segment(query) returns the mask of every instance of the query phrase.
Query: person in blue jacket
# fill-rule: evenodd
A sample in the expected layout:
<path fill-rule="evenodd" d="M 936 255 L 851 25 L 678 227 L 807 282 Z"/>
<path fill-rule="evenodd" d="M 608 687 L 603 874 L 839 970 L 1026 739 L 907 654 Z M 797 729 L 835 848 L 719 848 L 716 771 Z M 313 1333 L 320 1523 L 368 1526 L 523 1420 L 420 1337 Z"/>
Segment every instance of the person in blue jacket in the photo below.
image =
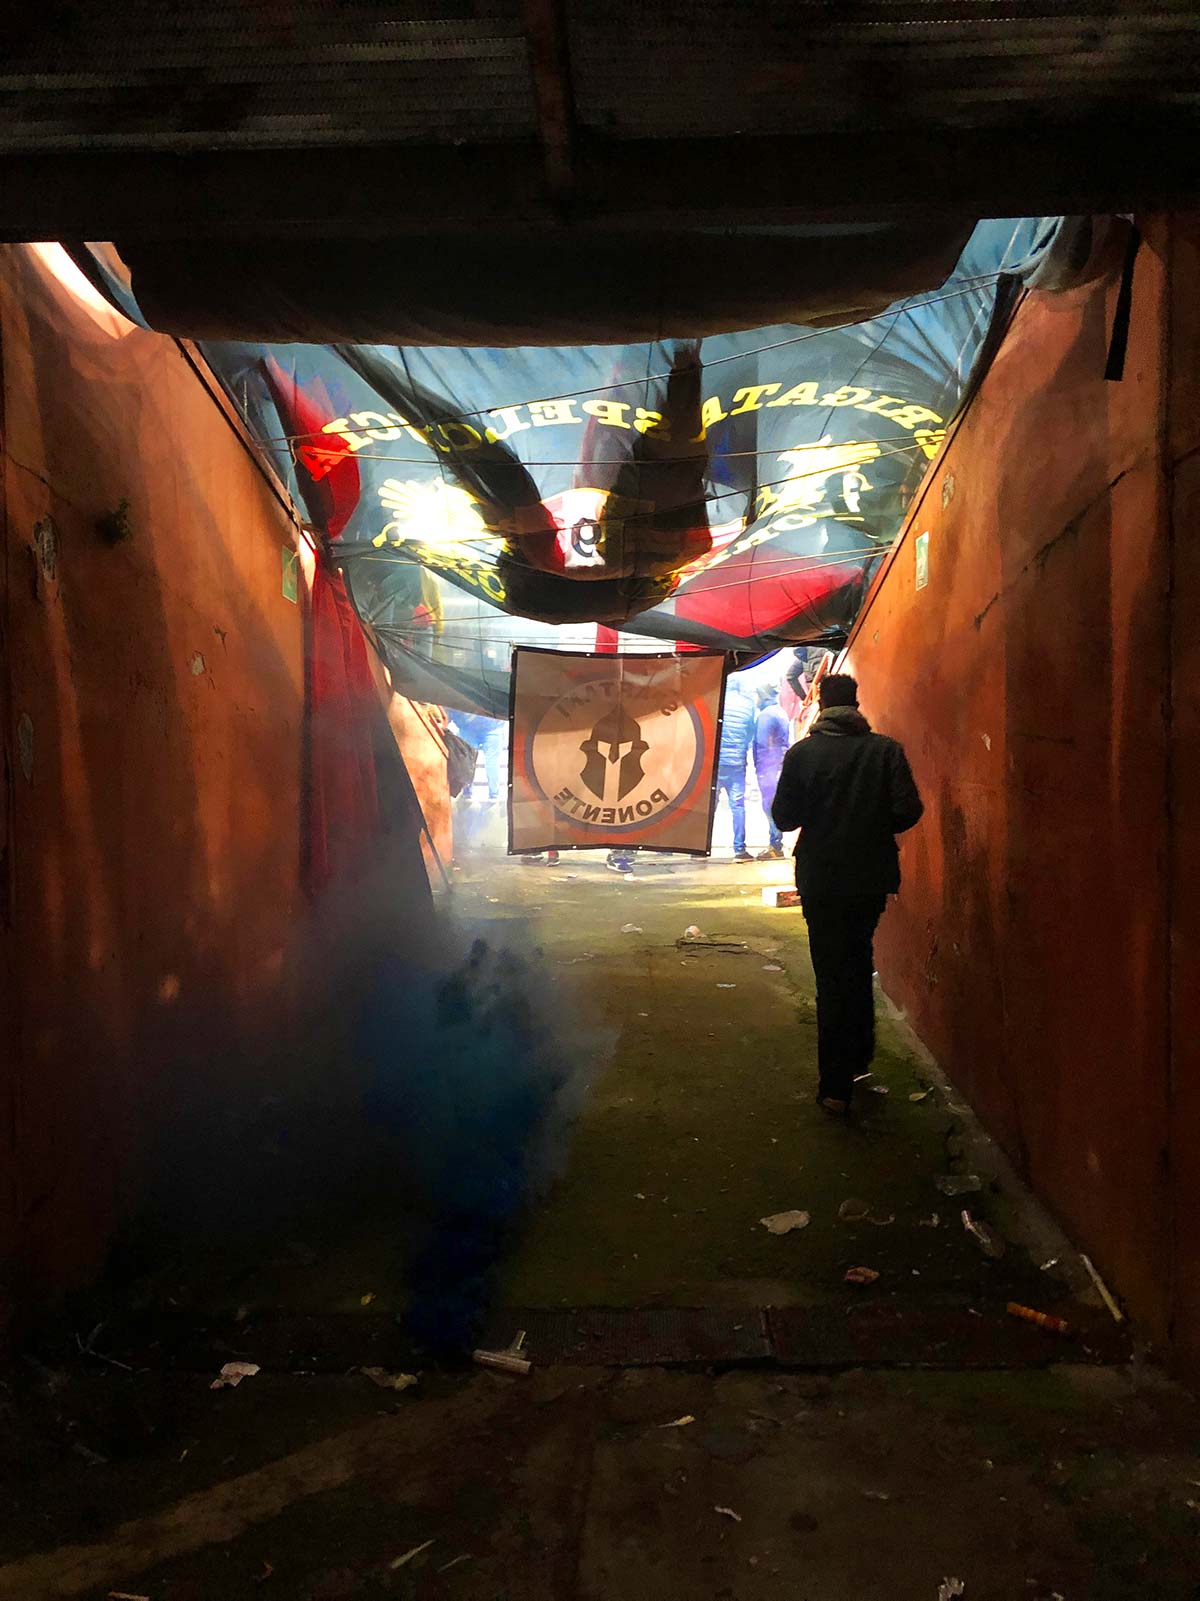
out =
<path fill-rule="evenodd" d="M 452 714 L 452 724 L 464 739 L 483 753 L 489 801 L 494 804 L 500 799 L 502 791 L 501 762 L 503 747 L 504 723 L 500 720 L 480 714 L 471 714 L 457 711 Z"/>
<path fill-rule="evenodd" d="M 788 720 L 780 707 L 778 687 L 770 684 L 759 691 L 759 706 L 754 727 L 753 747 L 754 763 L 763 810 L 767 819 L 770 843 L 768 849 L 759 854 L 758 860 L 783 859 L 783 834 L 772 818 L 772 808 L 785 754 L 788 750 L 790 730 Z"/>
<path fill-rule="evenodd" d="M 754 740 L 756 709 L 755 700 L 745 689 L 731 679 L 727 681 L 718 762 L 718 793 L 727 795 L 733 821 L 734 861 L 748 862 L 753 859 L 746 848 L 745 792 L 748 757 Z"/>

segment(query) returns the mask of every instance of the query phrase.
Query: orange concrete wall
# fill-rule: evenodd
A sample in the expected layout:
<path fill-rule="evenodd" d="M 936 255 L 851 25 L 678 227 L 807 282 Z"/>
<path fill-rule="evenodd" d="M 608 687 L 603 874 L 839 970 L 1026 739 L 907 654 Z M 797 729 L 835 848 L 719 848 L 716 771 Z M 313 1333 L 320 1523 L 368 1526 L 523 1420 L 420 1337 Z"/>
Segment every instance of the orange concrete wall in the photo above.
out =
<path fill-rule="evenodd" d="M 1170 1130 L 1167 1164 L 1170 1180 L 1174 1247 L 1171 1306 L 1173 1347 L 1189 1374 L 1200 1374 L 1200 537 L 1200 274 L 1200 215 L 1176 219 L 1168 237 L 1170 298 L 1166 350 L 1167 412 L 1165 438 L 1169 519 L 1172 538 L 1170 730 L 1171 754 L 1168 794 L 1170 812 L 1169 865 L 1170 987 L 1172 1054 L 1169 1084 Z"/>
<path fill-rule="evenodd" d="M 0 595 L 0 693 L 6 778 L 1 812 L 0 997 L 4 1010 L 0 1113 L 0 1240 L 10 1304 L 79 1281 L 98 1266 L 135 1170 L 148 1109 L 185 1051 L 218 1096 L 225 1041 L 246 1037 L 280 1000 L 287 978 L 284 950 L 300 905 L 298 828 L 303 687 L 301 610 L 282 593 L 282 556 L 295 540 L 288 516 L 172 340 L 133 329 L 117 338 L 60 284 L 30 248 L 0 250 L 4 544 L 6 584 Z M 106 546 L 95 523 L 127 499 L 129 540 Z M 34 552 L 35 529 L 50 518 L 59 546 L 53 571 Z"/>
<path fill-rule="evenodd" d="M 1029 296 L 972 406 L 934 469 L 848 646 L 849 669 L 860 677 L 863 707 L 880 729 L 904 740 L 929 810 L 901 850 L 905 886 L 880 927 L 878 963 L 885 986 L 1021 1167 L 1151 1332 L 1200 1372 L 1200 1231 L 1197 1205 L 1200 1108 L 1194 1065 L 1182 1074 L 1180 1049 L 1196 1030 L 1200 748 L 1200 659 L 1194 646 L 1200 591 L 1195 545 L 1198 340 L 1181 318 L 1200 293 L 1195 224 L 1150 218 L 1136 268 L 1131 336 L 1123 381 L 1103 380 L 1116 293 L 1114 281 L 1059 296 Z M 929 532 L 929 585 L 915 588 L 915 539 Z M 1188 597 L 1182 595 L 1174 551 L 1186 552 Z"/>

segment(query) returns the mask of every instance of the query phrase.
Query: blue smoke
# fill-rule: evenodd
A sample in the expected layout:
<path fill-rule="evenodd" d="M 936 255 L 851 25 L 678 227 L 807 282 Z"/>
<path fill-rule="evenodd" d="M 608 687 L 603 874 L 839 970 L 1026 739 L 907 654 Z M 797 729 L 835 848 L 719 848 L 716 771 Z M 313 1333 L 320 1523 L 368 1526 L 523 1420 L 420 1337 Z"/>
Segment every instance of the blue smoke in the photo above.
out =
<path fill-rule="evenodd" d="M 396 1138 L 421 1210 L 424 1234 L 409 1261 L 409 1334 L 434 1356 L 453 1357 L 469 1352 L 493 1293 L 496 1269 L 529 1198 L 552 1171 L 554 1154 L 564 1141 L 570 1071 L 545 1014 L 539 951 L 528 959 L 506 944 L 479 937 L 468 948 L 417 959 L 396 956 L 380 960 L 366 991 L 359 1031 L 359 1050 L 368 1075 L 369 1113 Z"/>

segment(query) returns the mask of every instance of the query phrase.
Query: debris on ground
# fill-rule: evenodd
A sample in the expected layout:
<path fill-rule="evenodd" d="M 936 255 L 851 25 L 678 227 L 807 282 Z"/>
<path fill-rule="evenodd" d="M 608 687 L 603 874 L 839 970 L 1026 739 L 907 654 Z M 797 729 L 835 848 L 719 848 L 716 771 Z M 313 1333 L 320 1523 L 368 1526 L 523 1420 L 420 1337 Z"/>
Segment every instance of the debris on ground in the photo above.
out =
<path fill-rule="evenodd" d="M 578 956 L 559 959 L 559 965 L 573 965 L 595 959 L 595 953 L 588 952 Z"/>
<path fill-rule="evenodd" d="M 381 1367 L 360 1367 L 359 1372 L 380 1388 L 400 1392 L 415 1386 L 418 1382 L 418 1376 L 404 1372 L 391 1372 Z"/>
<path fill-rule="evenodd" d="M 1057 1265 L 1059 1258 L 1053 1257 L 1040 1264 L 1039 1271 L 1044 1272 Z"/>
<path fill-rule="evenodd" d="M 978 1175 L 968 1173 L 959 1175 L 951 1174 L 938 1175 L 934 1181 L 939 1191 L 949 1197 L 955 1197 L 963 1194 L 979 1192 L 984 1186 Z"/>
<path fill-rule="evenodd" d="M 1009 1301 L 1006 1310 L 1010 1315 L 1036 1325 L 1056 1334 L 1065 1335 L 1070 1332 L 1070 1325 L 1065 1319 L 1042 1312 L 1015 1302 Z"/>
<path fill-rule="evenodd" d="M 867 1221 L 871 1224 L 879 1227 L 892 1225 L 895 1221 L 895 1213 L 890 1213 L 885 1216 L 877 1216 L 872 1213 L 868 1216 Z"/>
<path fill-rule="evenodd" d="M 932 1092 L 932 1087 L 928 1087 L 918 1091 L 911 1092 L 908 1098 L 910 1102 L 919 1103 L 928 1097 Z"/>
<path fill-rule="evenodd" d="M 377 1298 L 375 1292 L 367 1292 L 361 1296 L 359 1304 L 364 1308 L 368 1306 Z"/>
<path fill-rule="evenodd" d="M 881 1095 L 888 1095 L 890 1092 L 889 1087 L 884 1085 L 874 1085 L 870 1087 L 872 1092 Z"/>
<path fill-rule="evenodd" d="M 938 1590 L 936 1601 L 956 1601 L 965 1596 L 965 1584 L 961 1579 L 954 1577 L 943 1578 Z"/>
<path fill-rule="evenodd" d="M 846 1222 L 864 1220 L 870 1215 L 871 1209 L 869 1203 L 861 1199 L 852 1197 L 847 1199 L 840 1204 L 837 1215 L 840 1220 Z"/>
<path fill-rule="evenodd" d="M 699 927 L 695 925 L 689 925 L 685 930 L 681 940 L 689 942 L 702 939 L 703 935 Z"/>
<path fill-rule="evenodd" d="M 844 1282 L 859 1285 L 869 1285 L 877 1281 L 880 1275 L 877 1271 L 865 1266 L 857 1266 L 847 1269 L 844 1275 Z"/>
<path fill-rule="evenodd" d="M 108 1594 L 108 1601 L 150 1601 L 150 1597 L 145 1595 L 129 1593 L 129 1592 L 110 1591 Z"/>
<path fill-rule="evenodd" d="M 642 933 L 644 929 L 640 926 L 632 923 L 627 923 L 621 927 L 621 933 L 628 934 Z"/>
<path fill-rule="evenodd" d="M 808 1211 L 792 1209 L 761 1218 L 759 1222 L 773 1234 L 782 1235 L 808 1226 L 811 1221 L 811 1217 Z"/>
<path fill-rule="evenodd" d="M 973 1218 L 969 1210 L 964 1208 L 961 1214 L 964 1229 L 975 1241 L 986 1256 L 996 1260 L 1005 1254 L 1005 1243 L 1002 1237 L 986 1223 Z"/>
<path fill-rule="evenodd" d="M 881 1502 L 888 1502 L 891 1498 L 889 1492 L 876 1490 L 863 1490 L 863 1498 Z"/>
<path fill-rule="evenodd" d="M 406 1552 L 392 1561 L 389 1566 L 393 1572 L 406 1566 L 435 1543 L 435 1539 L 430 1539 Z"/>
<path fill-rule="evenodd" d="M 741 1516 L 729 1507 L 715 1506 L 714 1512 L 731 1520 L 738 1523 L 742 1522 Z"/>
<path fill-rule="evenodd" d="M 109 1459 L 89 1447 L 83 1442 L 79 1440 L 74 1440 L 70 1449 L 91 1467 L 109 1466 Z"/>
<path fill-rule="evenodd" d="M 468 1553 L 464 1553 L 451 1560 L 436 1571 L 440 1574 L 445 1573 L 458 1566 L 471 1560 L 471 1555 Z"/>
<path fill-rule="evenodd" d="M 718 982 L 716 987 L 724 989 L 731 989 L 737 986 L 734 982 Z"/>
<path fill-rule="evenodd" d="M 227 1387 L 236 1388 L 243 1379 L 257 1375 L 260 1371 L 259 1365 L 241 1361 L 225 1363 L 216 1379 L 211 1382 L 210 1389 L 219 1390 Z"/>
<path fill-rule="evenodd" d="M 1090 1258 L 1085 1254 L 1081 1253 L 1081 1260 L 1096 1289 L 1115 1322 L 1120 1323 L 1124 1321 L 1124 1314 L 1094 1266 Z"/>
<path fill-rule="evenodd" d="M 75 1342 L 80 1353 L 92 1357 L 111 1366 L 119 1368 L 127 1372 L 133 1372 L 132 1368 L 127 1364 L 94 1349 L 94 1343 L 97 1337 L 102 1331 L 105 1325 L 102 1321 L 93 1328 L 86 1341 L 82 1339 L 78 1333 L 75 1334 Z"/>
<path fill-rule="evenodd" d="M 656 1426 L 661 1429 L 670 1429 L 686 1427 L 692 1424 L 696 1421 L 695 1416 L 691 1414 L 686 1414 L 670 1422 Z"/>
<path fill-rule="evenodd" d="M 532 1368 L 532 1363 L 520 1355 L 526 1341 L 526 1331 L 520 1329 L 509 1347 L 504 1350 L 475 1349 L 472 1360 L 478 1365 L 509 1374 L 527 1376 Z"/>
<path fill-rule="evenodd" d="M 762 970 L 768 972 L 781 972 L 785 970 L 780 964 L 774 963 L 767 963 L 769 964 L 764 964 Z"/>
<path fill-rule="evenodd" d="M 798 890 L 790 887 L 782 887 L 764 886 L 761 892 L 761 899 L 764 906 L 774 908 L 793 907 L 799 904 L 800 898 Z"/>
<path fill-rule="evenodd" d="M 936 1228 L 940 1226 L 940 1214 L 935 1211 L 927 1218 L 919 1219 L 918 1226 Z"/>

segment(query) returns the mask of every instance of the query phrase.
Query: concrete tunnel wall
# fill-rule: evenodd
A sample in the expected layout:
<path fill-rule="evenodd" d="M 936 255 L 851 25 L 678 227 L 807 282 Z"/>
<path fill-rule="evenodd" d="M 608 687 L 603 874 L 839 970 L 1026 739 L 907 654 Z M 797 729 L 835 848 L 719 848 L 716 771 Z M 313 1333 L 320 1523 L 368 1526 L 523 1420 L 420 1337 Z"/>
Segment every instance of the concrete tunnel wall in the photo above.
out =
<path fill-rule="evenodd" d="M 1122 381 L 1103 379 L 1117 292 L 1115 281 L 1025 300 L 979 393 L 929 475 L 848 644 L 848 668 L 860 678 L 862 707 L 878 728 L 904 741 L 927 805 L 926 817 L 902 845 L 903 889 L 881 923 L 877 960 L 884 986 L 1026 1175 L 1152 1334 L 1193 1377 L 1200 1373 L 1200 1099 L 1194 1043 L 1200 1005 L 1196 888 L 1200 881 L 1200 561 L 1197 552 L 1200 318 L 1200 218 L 1147 218 L 1135 273 L 1130 340 Z M 916 540 L 928 535 L 928 583 L 917 588 Z"/>
<path fill-rule="evenodd" d="M 283 564 L 298 538 L 294 521 L 173 339 L 129 327 L 62 284 L 33 247 L 0 248 L 0 498 L 5 560 L 0 565 L 0 722 L 4 776 L 0 804 L 0 1326 L 96 1273 L 136 1188 L 156 1117 L 175 1080 L 198 1105 L 215 1100 L 292 1003 L 289 944 L 302 913 L 302 773 L 304 712 L 304 577 L 298 603 L 284 595 Z M 444 840 L 448 823 L 424 724 L 390 704 L 392 720 Z M 127 500 L 129 537 L 106 544 L 96 522 Z"/>

